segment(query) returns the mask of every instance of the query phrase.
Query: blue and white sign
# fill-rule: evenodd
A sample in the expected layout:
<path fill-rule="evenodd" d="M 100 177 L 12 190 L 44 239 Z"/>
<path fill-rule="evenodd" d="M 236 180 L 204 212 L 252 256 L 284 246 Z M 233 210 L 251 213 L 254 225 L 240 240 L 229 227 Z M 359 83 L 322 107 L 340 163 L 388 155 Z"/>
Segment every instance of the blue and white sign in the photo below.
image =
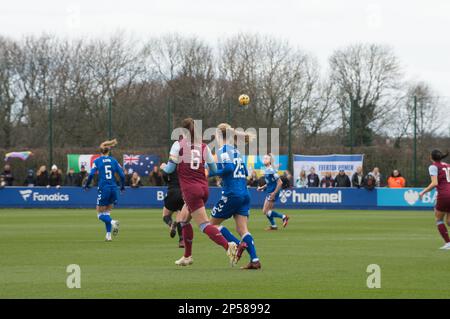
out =
<path fill-rule="evenodd" d="M 347 175 L 351 176 L 355 172 L 358 167 L 363 165 L 363 159 L 364 155 L 362 154 L 345 155 L 339 154 L 334 154 L 330 155 L 294 155 L 293 161 L 294 169 L 294 175 L 296 179 L 302 170 L 305 170 L 308 175 L 310 168 L 314 167 L 316 171 L 320 178 L 324 177 L 326 172 L 331 172 L 332 176 L 337 175 L 340 170 L 344 170 Z"/>
<path fill-rule="evenodd" d="M 304 209 L 376 209 L 431 210 L 435 203 L 436 197 L 436 191 L 428 193 L 421 200 L 419 196 L 420 188 L 402 188 L 398 189 L 380 188 L 369 191 L 365 189 L 347 188 L 294 188 L 281 191 L 276 207 L 281 208 Z M 0 190 L 0 208 L 94 208 L 96 204 L 97 192 L 94 187 L 86 192 L 77 187 L 48 188 L 42 187 L 7 187 Z M 142 187 L 136 189 L 128 187 L 125 193 L 118 196 L 118 208 L 162 208 L 167 189 L 163 187 Z M 256 209 L 261 209 L 267 194 L 263 192 L 259 192 L 254 188 L 249 189 L 251 200 L 251 208 Z M 221 188 L 211 187 L 206 207 L 211 209 L 221 196 Z"/>
<path fill-rule="evenodd" d="M 30 208 L 34 207 L 63 208 L 94 208 L 96 204 L 97 192 L 95 188 L 85 192 L 81 188 L 73 187 L 52 188 L 38 187 L 27 188 L 23 187 L 8 187 L 0 190 L 0 207 L 21 207 Z M 318 188 L 282 190 L 277 206 L 281 208 L 356 208 L 364 209 L 366 208 L 375 209 L 377 204 L 377 192 L 363 189 L 341 188 L 322 189 Z M 118 207 L 127 208 L 162 208 L 166 191 L 166 187 L 142 187 L 137 189 L 129 188 L 122 194 L 118 196 Z M 250 188 L 251 208 L 262 208 L 266 196 L 266 192 L 259 192 L 254 188 Z M 221 188 L 211 187 L 207 207 L 212 208 L 221 197 Z"/>
<path fill-rule="evenodd" d="M 395 188 L 391 189 L 387 188 L 378 188 L 377 191 L 377 205 L 380 207 L 394 207 L 392 208 L 401 207 L 432 207 L 435 205 L 437 192 L 434 190 L 424 195 L 424 196 L 421 200 L 419 194 L 422 188 Z"/>
<path fill-rule="evenodd" d="M 339 208 L 343 209 L 345 208 L 376 209 L 377 199 L 376 191 L 370 191 L 365 189 L 347 188 L 296 188 L 294 189 L 290 189 L 282 190 L 280 194 L 280 206 L 288 208 Z"/>

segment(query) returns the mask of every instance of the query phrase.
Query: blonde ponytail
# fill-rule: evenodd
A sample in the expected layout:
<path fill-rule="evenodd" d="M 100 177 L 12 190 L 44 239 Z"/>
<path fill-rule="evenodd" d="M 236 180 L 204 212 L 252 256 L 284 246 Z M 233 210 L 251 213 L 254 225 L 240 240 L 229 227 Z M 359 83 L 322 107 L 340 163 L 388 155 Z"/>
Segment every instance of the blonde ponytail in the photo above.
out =
<path fill-rule="evenodd" d="M 217 129 L 219 132 L 219 139 L 223 141 L 224 140 L 232 136 L 234 138 L 233 143 L 237 143 L 236 142 L 240 137 L 244 137 L 244 140 L 247 145 L 252 140 L 257 137 L 252 133 L 246 132 L 232 128 L 228 123 L 222 123 L 218 125 Z"/>
<path fill-rule="evenodd" d="M 100 149 L 103 154 L 105 154 L 109 152 L 110 148 L 115 147 L 118 143 L 116 139 L 111 139 L 113 140 L 108 140 L 101 143 L 100 145 Z"/>

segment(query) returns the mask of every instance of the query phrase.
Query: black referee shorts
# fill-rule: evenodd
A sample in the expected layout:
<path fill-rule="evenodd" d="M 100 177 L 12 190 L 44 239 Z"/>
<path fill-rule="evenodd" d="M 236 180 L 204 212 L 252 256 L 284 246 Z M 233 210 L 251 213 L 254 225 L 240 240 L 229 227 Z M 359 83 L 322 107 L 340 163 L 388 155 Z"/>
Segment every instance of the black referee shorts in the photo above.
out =
<path fill-rule="evenodd" d="M 164 207 L 169 210 L 172 211 L 179 211 L 183 208 L 184 203 L 180 189 L 172 189 L 170 190 L 169 190 L 165 198 L 164 199 Z"/>

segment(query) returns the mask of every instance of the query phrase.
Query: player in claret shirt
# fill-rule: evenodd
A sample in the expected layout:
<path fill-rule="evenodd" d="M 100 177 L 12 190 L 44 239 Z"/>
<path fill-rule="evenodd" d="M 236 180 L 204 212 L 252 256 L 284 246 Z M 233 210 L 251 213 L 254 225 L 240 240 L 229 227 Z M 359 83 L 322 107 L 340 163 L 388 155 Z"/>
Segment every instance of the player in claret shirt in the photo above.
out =
<path fill-rule="evenodd" d="M 182 194 L 187 210 L 183 208 L 182 212 L 187 211 L 187 216 L 183 216 L 182 227 L 182 233 L 185 249 L 185 254 L 174 263 L 181 266 L 187 266 L 193 263 L 192 252 L 193 230 L 189 220 L 193 219 L 199 227 L 201 231 L 207 235 L 213 241 L 225 249 L 231 262 L 236 259 L 237 249 L 236 243 L 227 241 L 220 231 L 217 226 L 211 224 L 206 213 L 205 205 L 207 201 L 209 192 L 205 169 L 206 164 L 211 172 L 215 172 L 217 168 L 210 150 L 208 146 L 202 142 L 201 132 L 197 132 L 193 118 L 187 118 L 182 121 L 182 127 L 185 131 L 182 139 L 174 143 L 170 151 L 170 158 L 167 165 L 161 165 L 161 167 L 168 175 L 177 169 L 180 186 Z"/>
<path fill-rule="evenodd" d="M 115 237 L 119 231 L 119 221 L 112 219 L 110 215 L 111 210 L 117 202 L 117 183 L 115 177 L 116 172 L 119 175 L 121 184 L 120 190 L 123 192 L 125 189 L 125 176 L 122 168 L 119 164 L 116 159 L 109 155 L 111 148 L 118 144 L 116 139 L 103 142 L 100 146 L 101 157 L 97 158 L 94 163 L 83 189 L 88 190 L 90 186 L 89 186 L 95 174 L 98 172 L 98 182 L 97 213 L 98 219 L 105 223 L 106 231 L 106 241 L 111 241 L 111 231 Z"/>
<path fill-rule="evenodd" d="M 449 155 L 448 152 L 444 154 L 439 150 L 433 150 L 431 153 L 430 159 L 432 163 L 429 167 L 429 172 L 431 179 L 431 184 L 420 193 L 421 198 L 428 192 L 435 188 L 437 189 L 437 198 L 434 210 L 435 210 L 435 217 L 438 230 L 446 244 L 439 249 L 450 250 L 450 241 L 447 228 L 445 224 L 446 222 L 449 227 L 450 225 L 450 165 L 441 161 Z"/>

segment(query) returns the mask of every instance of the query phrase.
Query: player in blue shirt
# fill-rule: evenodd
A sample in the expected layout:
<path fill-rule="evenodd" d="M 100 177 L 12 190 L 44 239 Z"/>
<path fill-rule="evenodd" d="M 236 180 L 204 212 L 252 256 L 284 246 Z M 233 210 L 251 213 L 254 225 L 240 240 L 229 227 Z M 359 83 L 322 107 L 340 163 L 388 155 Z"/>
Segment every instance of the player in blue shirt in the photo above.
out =
<path fill-rule="evenodd" d="M 257 188 L 258 191 L 262 191 L 265 190 L 268 194 L 264 202 L 263 211 L 267 218 L 268 218 L 271 225 L 265 230 L 276 230 L 278 229 L 276 224 L 274 218 L 281 218 L 283 221 L 283 227 L 287 226 L 289 220 L 289 216 L 277 212 L 273 210 L 274 204 L 279 198 L 279 193 L 282 187 L 282 182 L 273 166 L 273 158 L 272 154 L 266 154 L 263 159 L 263 163 L 265 167 L 264 171 L 264 175 L 266 184 Z"/>
<path fill-rule="evenodd" d="M 120 177 L 121 186 L 120 189 L 122 193 L 125 189 L 125 176 L 122 169 L 117 160 L 109 155 L 111 147 L 117 146 L 117 139 L 113 140 L 104 142 L 100 145 L 100 149 L 102 156 L 96 159 L 94 162 L 87 180 L 83 188 L 87 191 L 95 174 L 98 173 L 98 182 L 97 213 L 98 219 L 105 223 L 106 231 L 106 241 L 111 241 L 111 230 L 114 236 L 117 236 L 119 229 L 119 220 L 112 220 L 110 213 L 113 207 L 117 202 L 117 183 L 115 177 L 116 172 Z"/>
<path fill-rule="evenodd" d="M 218 159 L 217 172 L 210 172 L 209 176 L 218 175 L 222 177 L 222 197 L 212 210 L 210 222 L 214 225 L 218 226 L 223 236 L 230 242 L 235 242 L 238 246 L 236 257 L 232 263 L 237 264 L 245 248 L 250 256 L 250 263 L 241 269 L 260 269 L 261 267 L 256 251 L 253 238 L 248 229 L 248 225 L 250 198 L 247 186 L 247 180 L 248 172 L 246 167 L 238 150 L 234 145 L 234 140 L 236 136 L 240 134 L 248 141 L 251 137 L 250 135 L 236 131 L 227 124 L 223 123 L 218 126 L 216 137 L 218 143 L 219 149 L 217 153 Z M 231 217 L 235 219 L 237 231 L 241 237 L 241 241 L 236 238 L 227 228 L 220 224 Z"/>

